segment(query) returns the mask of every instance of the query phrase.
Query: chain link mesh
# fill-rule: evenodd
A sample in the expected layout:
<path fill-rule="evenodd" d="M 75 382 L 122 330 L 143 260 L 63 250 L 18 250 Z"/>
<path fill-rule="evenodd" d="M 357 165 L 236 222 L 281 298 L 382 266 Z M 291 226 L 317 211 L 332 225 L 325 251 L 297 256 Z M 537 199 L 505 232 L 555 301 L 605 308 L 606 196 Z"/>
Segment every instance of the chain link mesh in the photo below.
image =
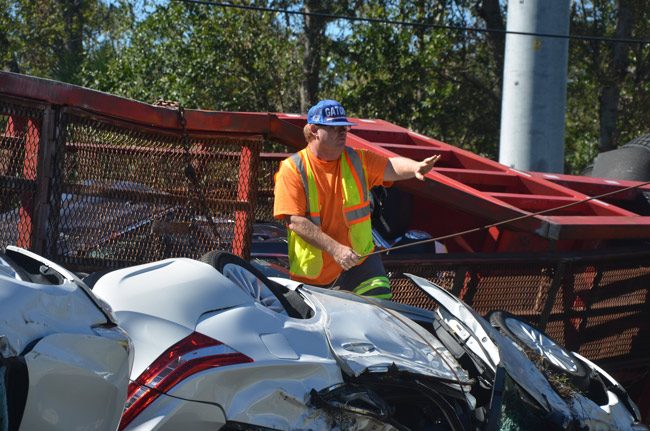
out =
<path fill-rule="evenodd" d="M 255 198 L 254 176 L 262 140 L 259 136 L 249 138 L 218 136 L 189 136 L 189 148 L 184 150 L 181 131 L 163 131 L 134 128 L 116 122 L 70 113 L 63 116 L 59 137 L 64 146 L 60 193 L 53 193 L 52 207 L 59 207 L 51 215 L 50 225 L 54 233 L 50 242 L 51 251 L 60 261 L 80 267 L 114 267 L 180 256 L 197 258 L 214 248 L 245 255 L 250 251 L 247 240 L 250 236 Z M 197 182 L 188 181 L 185 174 L 189 163 L 196 174 Z"/>
<path fill-rule="evenodd" d="M 456 288 L 460 297 L 482 315 L 500 308 L 539 325 L 545 307 L 551 307 L 545 331 L 560 343 L 593 360 L 632 359 L 643 361 L 650 358 L 650 322 L 645 318 L 650 312 L 650 266 L 647 258 L 636 261 L 614 256 L 570 266 L 564 274 L 560 274 L 557 289 L 552 289 L 561 259 L 554 262 L 539 263 L 534 260 L 504 263 L 464 263 L 460 257 L 457 264 L 439 263 L 435 261 L 386 259 L 385 264 L 390 279 L 395 301 L 422 308 L 434 310 L 437 304 L 420 292 L 404 274 L 408 273 L 422 277 L 452 292 Z"/>
<path fill-rule="evenodd" d="M 4 98 L 0 103 L 0 227 L 0 245 L 6 245 L 13 244 L 28 248 L 32 245 L 33 222 L 35 206 L 35 198 L 37 186 L 37 162 L 40 140 L 40 129 L 43 118 L 43 110 L 36 108 L 12 103 Z"/>

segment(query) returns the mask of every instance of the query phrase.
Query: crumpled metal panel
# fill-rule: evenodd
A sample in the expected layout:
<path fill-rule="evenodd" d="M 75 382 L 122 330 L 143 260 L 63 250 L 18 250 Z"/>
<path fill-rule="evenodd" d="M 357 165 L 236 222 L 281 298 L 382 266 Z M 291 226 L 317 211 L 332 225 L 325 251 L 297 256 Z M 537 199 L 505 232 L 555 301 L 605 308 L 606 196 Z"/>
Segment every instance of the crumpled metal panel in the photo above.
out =
<path fill-rule="evenodd" d="M 20 430 L 61 430 L 82 429 L 90 431 L 98 431 L 116 429 L 123 410 L 123 403 L 126 398 L 130 368 L 130 345 L 127 335 L 114 332 L 112 337 L 73 333 L 60 333 L 52 334 L 41 339 L 25 357 L 26 364 L 29 370 L 29 390 Z"/>
<path fill-rule="evenodd" d="M 343 301 L 335 297 L 309 290 L 315 301 L 321 302 L 328 311 L 325 327 L 331 347 L 338 359 L 343 370 L 351 375 L 357 376 L 366 371 L 375 372 L 382 372 L 394 365 L 399 369 L 415 373 L 444 379 L 460 383 L 467 382 L 469 376 L 448 351 L 436 338 L 409 319 L 389 312 L 374 305 L 355 302 Z M 364 322 L 363 326 L 357 323 Z"/>
<path fill-rule="evenodd" d="M 0 354 L 6 357 L 17 356 L 33 341 L 53 333 L 82 333 L 93 334 L 91 326 L 103 324 L 107 321 L 105 316 L 80 288 L 71 282 L 67 281 L 60 285 L 42 285 L 14 279 L 0 275 Z"/>

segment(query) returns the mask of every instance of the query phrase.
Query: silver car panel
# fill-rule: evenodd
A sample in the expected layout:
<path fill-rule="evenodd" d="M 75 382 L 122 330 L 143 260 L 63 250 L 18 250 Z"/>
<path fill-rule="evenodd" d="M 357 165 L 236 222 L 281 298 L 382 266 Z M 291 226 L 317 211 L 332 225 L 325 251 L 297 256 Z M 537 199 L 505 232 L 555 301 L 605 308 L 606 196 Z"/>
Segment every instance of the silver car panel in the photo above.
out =
<path fill-rule="evenodd" d="M 469 380 L 467 373 L 440 342 L 436 338 L 409 319 L 391 312 L 374 304 L 354 301 L 315 291 L 307 291 L 310 297 L 327 309 L 327 320 L 325 328 L 332 350 L 340 362 L 342 369 L 351 376 L 358 376 L 364 372 L 386 372 L 389 367 L 395 366 L 401 370 L 438 378 L 462 384 Z"/>

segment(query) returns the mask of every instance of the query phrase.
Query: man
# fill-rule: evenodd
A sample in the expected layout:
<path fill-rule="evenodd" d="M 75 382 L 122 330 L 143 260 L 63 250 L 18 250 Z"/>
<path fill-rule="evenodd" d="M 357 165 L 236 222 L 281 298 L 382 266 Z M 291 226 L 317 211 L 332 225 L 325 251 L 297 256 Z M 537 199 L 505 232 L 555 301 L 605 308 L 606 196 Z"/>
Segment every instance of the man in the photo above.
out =
<path fill-rule="evenodd" d="M 334 100 L 322 100 L 309 110 L 304 131 L 307 147 L 283 161 L 275 178 L 275 190 L 274 217 L 284 221 L 288 229 L 290 274 L 292 279 L 316 286 L 328 286 L 335 282 L 342 289 L 377 298 L 390 299 L 392 294 L 380 256 L 376 254 L 367 256 L 375 250 L 371 232 L 369 190 L 376 185 L 390 185 L 392 181 L 416 178 L 423 180 L 425 174 L 431 170 L 439 156 L 430 157 L 420 162 L 402 157 L 386 158 L 364 150 L 354 150 L 345 146 L 347 132 L 354 124 L 348 121 L 343 107 Z"/>

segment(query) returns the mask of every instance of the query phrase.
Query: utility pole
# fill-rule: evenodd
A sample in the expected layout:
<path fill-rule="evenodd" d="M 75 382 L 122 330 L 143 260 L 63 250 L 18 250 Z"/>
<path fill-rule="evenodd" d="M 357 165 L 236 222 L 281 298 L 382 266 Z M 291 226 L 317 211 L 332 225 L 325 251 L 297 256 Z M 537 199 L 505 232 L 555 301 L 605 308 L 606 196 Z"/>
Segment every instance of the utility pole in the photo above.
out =
<path fill-rule="evenodd" d="M 506 37 L 499 162 L 517 169 L 545 172 L 564 172 L 564 142 L 568 49 L 568 39 L 523 35 L 508 33 Z M 570 0 L 509 0 L 507 14 L 507 32 L 517 32 L 568 35 L 569 25 Z"/>

